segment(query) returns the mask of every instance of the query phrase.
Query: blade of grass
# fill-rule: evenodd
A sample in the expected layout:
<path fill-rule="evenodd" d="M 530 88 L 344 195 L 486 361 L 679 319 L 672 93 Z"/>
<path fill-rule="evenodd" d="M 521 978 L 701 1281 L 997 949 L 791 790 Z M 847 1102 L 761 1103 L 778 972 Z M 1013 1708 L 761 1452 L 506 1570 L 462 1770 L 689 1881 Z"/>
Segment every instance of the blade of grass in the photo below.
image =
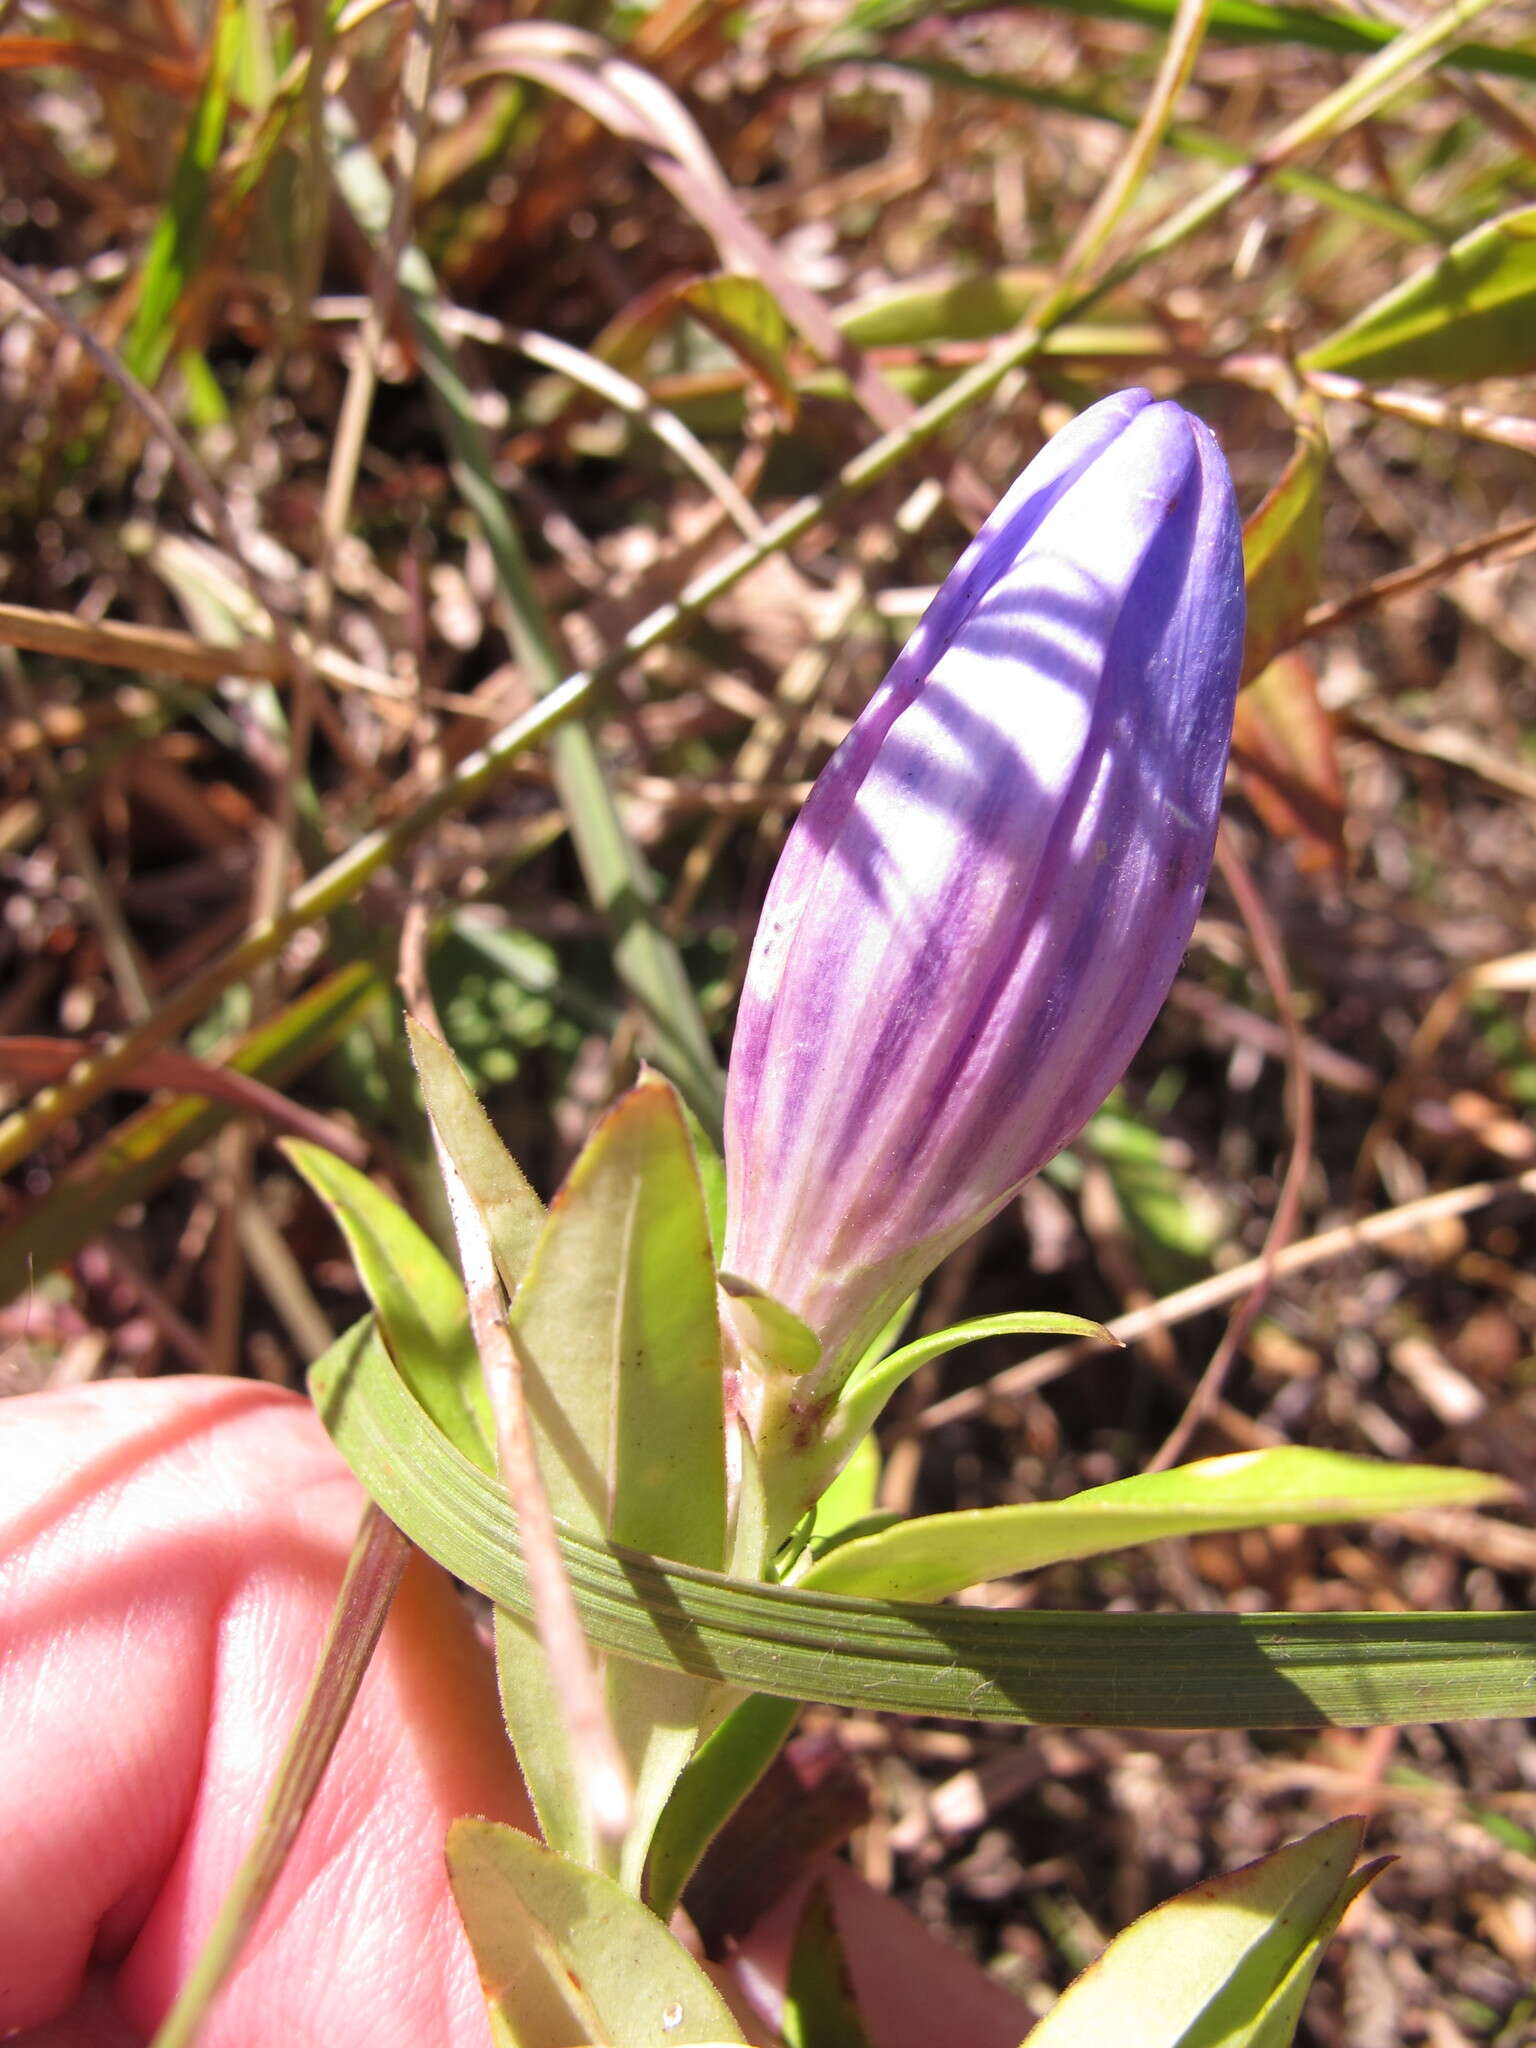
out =
<path fill-rule="evenodd" d="M 1390 24 L 1344 10 L 1269 4 L 1267 0 L 1216 0 L 1210 25 L 1213 38 L 1236 45 L 1295 44 L 1353 55 L 1367 55 L 1390 44 L 1394 31 Z M 1524 50 L 1476 42 L 1455 43 L 1437 60 L 1448 67 L 1513 77 L 1536 83 L 1536 57 Z M 1119 19 L 1158 29 L 1166 26 L 1175 15 L 1177 0 L 1046 0 L 1055 11 L 1093 19 Z M 876 0 L 874 5 L 855 8 L 848 19 L 855 28 L 877 33 L 906 21 L 920 11 L 911 0 Z M 942 12 L 959 14 L 977 10 L 986 0 L 948 0 Z"/>
<path fill-rule="evenodd" d="M 410 1556 L 408 1539 L 371 1504 L 363 1515 L 317 1668 L 264 1808 L 256 1836 L 224 1898 L 205 1943 L 150 2048 L 190 2048 L 215 1998 L 235 1967 L 282 1870 L 353 1705 Z"/>
<path fill-rule="evenodd" d="M 1152 91 L 1132 137 L 1071 240 L 1059 266 L 1060 289 L 1069 289 L 1073 282 L 1092 271 L 1136 194 L 1159 150 L 1179 96 L 1189 81 L 1210 21 L 1213 0 L 1179 0 Z"/>
<path fill-rule="evenodd" d="M 151 236 L 140 279 L 138 305 L 121 353 L 126 368 L 148 386 L 155 385 L 175 343 L 177 311 L 198 265 L 231 101 L 232 75 L 243 35 L 239 0 L 221 0 L 210 30 L 203 84 L 194 106 L 166 205 Z"/>
<path fill-rule="evenodd" d="M 655 1062 L 673 1078 L 707 1127 L 718 1130 L 723 1109 L 723 1082 L 680 953 L 658 921 L 656 882 L 627 832 L 589 732 L 573 722 L 552 735 L 551 752 L 556 781 L 590 893 L 615 928 L 614 955 L 619 974 L 641 1010 Z M 541 697 L 558 689 L 563 663 L 537 594 L 522 543 L 496 481 L 477 403 L 439 314 L 439 293 L 429 265 L 416 247 L 402 251 L 397 284 L 420 347 L 423 371 L 433 392 L 457 489 L 480 526 L 494 563 L 509 630 L 520 665 Z M 359 143 L 338 105 L 330 109 L 336 183 L 364 233 L 377 240 L 387 219 L 388 188 L 370 150 Z"/>
<path fill-rule="evenodd" d="M 1127 129 L 1135 128 L 1134 118 L 1081 91 L 1069 91 L 1006 75 L 977 72 L 945 60 L 883 52 L 878 63 L 925 78 L 942 89 L 974 93 Z M 1450 238 L 1399 204 L 1369 192 L 1352 190 L 1312 171 L 1284 167 L 1273 174 L 1273 185 L 1408 241 L 1435 246 Z M 1230 166 L 1246 163 L 1248 154 L 1240 145 L 1212 131 L 1172 122 L 1162 138 L 1168 149 Z"/>

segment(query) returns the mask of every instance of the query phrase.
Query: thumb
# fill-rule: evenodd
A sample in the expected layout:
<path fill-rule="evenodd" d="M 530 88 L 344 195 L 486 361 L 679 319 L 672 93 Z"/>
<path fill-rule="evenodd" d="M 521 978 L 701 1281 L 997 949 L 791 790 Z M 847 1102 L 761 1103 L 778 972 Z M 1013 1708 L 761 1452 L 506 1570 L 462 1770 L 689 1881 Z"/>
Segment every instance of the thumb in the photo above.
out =
<path fill-rule="evenodd" d="M 72 2016 L 53 2042 L 115 2043 L 93 1964 L 113 1970 L 115 2003 L 130 2029 L 149 2035 L 183 1982 L 252 1835 L 311 1674 L 364 1502 L 302 1399 L 248 1382 L 187 1378 L 99 1385 L 0 1403 L 0 1724 L 7 1728 L 8 1768 L 0 1782 L 0 1929 L 0 2034 Z M 500 1722 L 492 1667 L 446 1577 L 414 1559 L 355 1707 L 272 1900 L 200 2037 L 204 2048 L 253 2048 L 279 2040 L 325 2041 L 329 2048 L 419 2048 L 490 2040 L 473 1967 L 445 1880 L 441 1846 L 448 1821 L 467 1811 L 529 1824 L 525 1799 Z"/>

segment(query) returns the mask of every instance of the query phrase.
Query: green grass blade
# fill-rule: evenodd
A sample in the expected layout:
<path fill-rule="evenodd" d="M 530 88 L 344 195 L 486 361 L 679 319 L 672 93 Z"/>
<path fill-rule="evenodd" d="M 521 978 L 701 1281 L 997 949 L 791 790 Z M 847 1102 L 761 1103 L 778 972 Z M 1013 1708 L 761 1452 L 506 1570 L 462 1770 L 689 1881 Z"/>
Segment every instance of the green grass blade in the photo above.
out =
<path fill-rule="evenodd" d="M 1136 125 L 1132 116 L 1108 106 L 1087 92 L 1065 90 L 1006 75 L 977 72 L 944 60 L 882 53 L 880 63 L 916 74 L 945 89 L 977 93 L 1130 130 Z M 1369 192 L 1352 190 L 1316 172 L 1288 166 L 1275 171 L 1270 181 L 1279 189 L 1310 199 L 1335 212 L 1359 220 L 1402 239 L 1434 245 L 1443 239 L 1434 226 L 1398 204 Z M 1165 133 L 1165 145 L 1180 154 L 1230 166 L 1246 163 L 1248 151 L 1218 133 L 1174 122 Z M 1057 330 L 1056 346 L 1066 347 L 1069 329 Z M 1212 20 L 1220 19 L 1219 5 Z"/>
<path fill-rule="evenodd" d="M 1213 39 L 1236 45 L 1292 44 L 1356 55 L 1371 55 L 1394 39 L 1396 27 L 1357 13 L 1274 4 L 1266 0 L 1216 0 L 1208 32 Z M 1437 60 L 1445 67 L 1536 82 L 1536 54 L 1472 41 L 1454 44 Z M 1057 11 L 1081 17 L 1129 21 L 1153 29 L 1166 29 L 1174 17 L 1178 0 L 1048 0 Z M 914 0 L 863 0 L 826 39 L 841 48 L 849 38 L 860 39 L 889 31 L 924 12 Z M 978 10 L 984 0 L 947 0 L 940 11 L 959 14 Z"/>
<path fill-rule="evenodd" d="M 179 158 L 166 205 L 155 226 L 144 263 L 136 312 L 123 346 L 124 363 L 145 385 L 154 385 L 174 344 L 176 313 L 189 282 L 197 270 L 216 171 L 228 120 L 233 72 L 243 41 L 240 0 L 222 0 L 211 33 L 207 67 Z"/>
<path fill-rule="evenodd" d="M 1520 377 L 1536 366 L 1536 206 L 1526 206 L 1478 226 L 1433 263 L 1415 273 L 1302 358 L 1303 368 L 1338 371 L 1368 379 L 1423 378 L 1450 385 L 1491 377 Z"/>
<path fill-rule="evenodd" d="M 623 823 L 589 732 L 574 722 L 551 735 L 550 747 L 557 785 L 589 891 L 612 927 L 617 971 L 641 1011 L 645 1040 L 656 1063 L 674 1080 L 706 1127 L 717 1134 L 723 1113 L 723 1080 L 679 952 L 657 921 L 657 884 Z M 413 246 L 402 253 L 397 284 L 421 351 L 422 369 L 435 400 L 456 487 L 480 526 L 493 561 L 519 663 L 541 696 L 557 688 L 565 671 L 560 653 L 536 591 L 522 542 L 493 476 L 490 450 L 455 349 L 440 319 L 438 287 L 425 257 Z M 337 185 L 362 230 L 376 243 L 390 213 L 387 181 L 373 153 L 348 132 L 342 111 L 333 105 L 331 116 Z"/>

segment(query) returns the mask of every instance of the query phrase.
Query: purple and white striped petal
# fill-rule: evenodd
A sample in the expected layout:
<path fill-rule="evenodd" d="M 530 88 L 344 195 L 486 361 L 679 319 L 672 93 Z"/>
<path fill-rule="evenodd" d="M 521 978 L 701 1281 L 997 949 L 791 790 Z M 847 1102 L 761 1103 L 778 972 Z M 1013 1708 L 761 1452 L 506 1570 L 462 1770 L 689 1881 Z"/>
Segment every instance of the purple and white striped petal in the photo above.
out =
<path fill-rule="evenodd" d="M 1241 533 L 1227 467 L 1208 429 L 1177 406 L 1131 391 L 1097 404 L 1047 445 L 977 535 L 805 805 L 772 882 L 742 996 L 727 1095 L 728 1232 L 724 1263 L 807 1320 L 824 1345 L 818 1383 L 834 1385 L 898 1302 L 1078 1130 L 1122 1074 L 1164 999 L 1193 926 L 1212 855 L 1243 637 Z"/>

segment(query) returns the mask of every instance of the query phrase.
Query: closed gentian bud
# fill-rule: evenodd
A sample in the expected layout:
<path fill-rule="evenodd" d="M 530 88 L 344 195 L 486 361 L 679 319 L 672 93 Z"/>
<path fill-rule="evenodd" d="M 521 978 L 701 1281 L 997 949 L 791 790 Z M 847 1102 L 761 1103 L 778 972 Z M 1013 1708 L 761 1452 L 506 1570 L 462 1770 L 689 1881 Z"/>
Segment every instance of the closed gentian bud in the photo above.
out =
<path fill-rule="evenodd" d="M 1230 474 L 1210 431 L 1178 406 L 1134 390 L 1099 402 L 1058 435 L 1026 470 L 967 549 L 873 699 L 820 777 L 789 837 L 769 891 L 741 1001 L 726 1093 L 727 1271 L 789 1307 L 821 1340 L 820 1363 L 798 1384 L 801 1421 L 813 1416 L 913 1287 L 1077 1133 L 1123 1073 L 1165 998 L 1190 935 L 1212 858 L 1244 631 L 1241 537 Z"/>

